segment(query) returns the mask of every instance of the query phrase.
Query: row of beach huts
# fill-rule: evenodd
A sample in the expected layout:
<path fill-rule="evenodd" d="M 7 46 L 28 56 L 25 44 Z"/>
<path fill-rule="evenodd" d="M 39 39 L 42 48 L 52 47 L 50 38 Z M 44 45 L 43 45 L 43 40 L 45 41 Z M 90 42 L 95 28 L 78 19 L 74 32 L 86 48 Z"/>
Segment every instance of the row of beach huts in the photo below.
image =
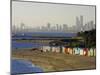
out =
<path fill-rule="evenodd" d="M 63 53 L 68 54 L 77 55 L 90 56 L 96 56 L 96 48 L 84 48 L 74 47 L 76 48 L 65 47 L 53 46 L 54 47 L 50 46 L 44 46 L 40 48 L 42 49 L 40 50 L 43 50 L 43 52 L 52 52 Z"/>

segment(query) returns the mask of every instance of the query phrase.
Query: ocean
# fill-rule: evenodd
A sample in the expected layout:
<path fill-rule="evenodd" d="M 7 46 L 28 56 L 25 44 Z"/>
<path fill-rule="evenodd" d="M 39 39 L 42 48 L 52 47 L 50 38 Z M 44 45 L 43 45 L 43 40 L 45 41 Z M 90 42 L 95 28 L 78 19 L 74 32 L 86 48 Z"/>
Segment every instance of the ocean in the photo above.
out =
<path fill-rule="evenodd" d="M 12 59 L 11 62 L 11 73 L 12 75 L 19 74 L 32 73 L 36 73 L 43 72 L 42 68 L 41 68 L 37 66 L 36 66 L 29 61 L 21 59 Z"/>

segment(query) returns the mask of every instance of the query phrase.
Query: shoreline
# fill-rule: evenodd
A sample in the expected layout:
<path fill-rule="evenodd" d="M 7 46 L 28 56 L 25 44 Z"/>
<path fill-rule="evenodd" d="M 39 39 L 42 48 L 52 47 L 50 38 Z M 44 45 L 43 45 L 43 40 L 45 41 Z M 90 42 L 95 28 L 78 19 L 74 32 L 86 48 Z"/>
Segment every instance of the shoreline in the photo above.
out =
<path fill-rule="evenodd" d="M 96 64 L 95 57 L 78 56 L 76 55 L 70 55 L 59 53 L 45 52 L 34 51 L 22 50 L 24 51 L 20 51 L 14 52 L 12 54 L 12 58 L 21 59 L 27 60 L 31 62 L 33 62 L 31 63 L 43 69 L 44 72 L 48 72 L 59 71 L 63 71 L 76 70 L 76 69 L 79 70 L 77 69 L 81 70 L 79 69 L 83 70 L 87 69 L 86 70 L 94 69 L 96 68 Z"/>
<path fill-rule="evenodd" d="M 36 65 L 32 62 L 27 59 L 23 58 L 12 57 L 11 60 L 13 59 L 18 60 L 25 60 L 32 63 L 32 67 L 37 67 L 43 70 L 44 72 L 43 68 L 37 65 Z"/>
<path fill-rule="evenodd" d="M 48 69 L 41 66 L 42 65 L 37 64 L 32 61 L 31 61 L 26 58 L 23 58 L 13 57 L 10 59 L 14 59 L 17 60 L 15 59 L 21 60 L 25 60 L 32 63 L 32 65 L 35 65 L 32 67 L 36 66 L 34 67 L 38 67 L 43 70 L 43 72 L 49 71 L 47 70 Z"/>

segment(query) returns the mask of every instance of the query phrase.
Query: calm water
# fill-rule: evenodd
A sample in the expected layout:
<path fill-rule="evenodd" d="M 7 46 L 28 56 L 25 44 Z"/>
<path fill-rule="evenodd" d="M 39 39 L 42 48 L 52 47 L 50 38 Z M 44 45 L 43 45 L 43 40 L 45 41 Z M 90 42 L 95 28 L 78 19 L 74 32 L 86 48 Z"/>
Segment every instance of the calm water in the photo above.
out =
<path fill-rule="evenodd" d="M 57 37 L 72 37 L 78 35 L 75 33 L 70 33 L 58 32 L 24 32 L 24 35 L 27 36 L 48 36 L 52 37 L 50 36 Z M 20 32 L 15 34 L 17 36 L 21 36 L 23 34 Z"/>
<path fill-rule="evenodd" d="M 36 36 L 49 37 L 67 37 L 65 38 L 70 37 L 76 36 L 76 34 L 74 33 L 70 33 L 56 32 L 36 32 L 28 33 L 26 32 L 24 36 L 20 35 L 23 33 L 16 33 L 16 36 L 13 36 L 12 39 L 13 39 L 12 42 L 12 47 L 13 49 L 18 48 L 38 48 L 44 45 L 45 44 L 35 43 L 26 42 L 28 43 L 18 42 L 16 42 L 15 39 L 30 39 L 37 38 L 35 39 L 40 38 Z M 43 39 L 43 38 L 42 37 L 42 39 Z M 45 37 L 45 39 L 46 39 L 46 38 Z"/>
<path fill-rule="evenodd" d="M 68 37 L 73 37 L 78 35 L 75 33 L 71 33 L 57 32 L 33 32 L 27 33 L 29 32 L 25 32 L 24 31 L 24 36 L 22 35 L 23 33 L 20 32 L 20 33 L 13 34 L 12 39 L 30 39 L 44 37 L 58 37 L 63 38 L 63 37 L 67 38 Z"/>
<path fill-rule="evenodd" d="M 13 74 L 17 74 L 21 73 L 19 74 L 24 73 L 34 73 L 43 72 L 43 70 L 39 67 L 32 65 L 32 63 L 28 61 L 20 59 L 12 59 L 11 62 L 11 73 Z"/>
<path fill-rule="evenodd" d="M 32 43 L 28 42 L 24 43 L 26 42 L 20 42 L 12 41 L 12 47 L 13 49 L 18 48 L 38 48 L 42 46 L 42 44 L 36 43 Z"/>

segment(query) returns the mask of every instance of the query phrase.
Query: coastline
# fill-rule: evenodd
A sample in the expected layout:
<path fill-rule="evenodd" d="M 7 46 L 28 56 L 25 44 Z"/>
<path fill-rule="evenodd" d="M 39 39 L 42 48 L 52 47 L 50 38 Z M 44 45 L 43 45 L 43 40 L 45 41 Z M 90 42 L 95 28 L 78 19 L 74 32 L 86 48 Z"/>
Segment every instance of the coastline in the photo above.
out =
<path fill-rule="evenodd" d="M 83 70 L 94 69 L 96 68 L 96 64 L 95 59 L 96 61 L 95 57 L 77 56 L 79 55 L 70 55 L 59 53 L 46 52 L 34 51 L 26 50 L 22 50 L 24 51 L 13 51 L 12 56 L 12 58 L 22 59 L 27 60 L 31 62 L 35 65 L 43 69 L 44 72 L 49 72 L 58 71 L 62 71 L 77 70 L 79 69 Z"/>

